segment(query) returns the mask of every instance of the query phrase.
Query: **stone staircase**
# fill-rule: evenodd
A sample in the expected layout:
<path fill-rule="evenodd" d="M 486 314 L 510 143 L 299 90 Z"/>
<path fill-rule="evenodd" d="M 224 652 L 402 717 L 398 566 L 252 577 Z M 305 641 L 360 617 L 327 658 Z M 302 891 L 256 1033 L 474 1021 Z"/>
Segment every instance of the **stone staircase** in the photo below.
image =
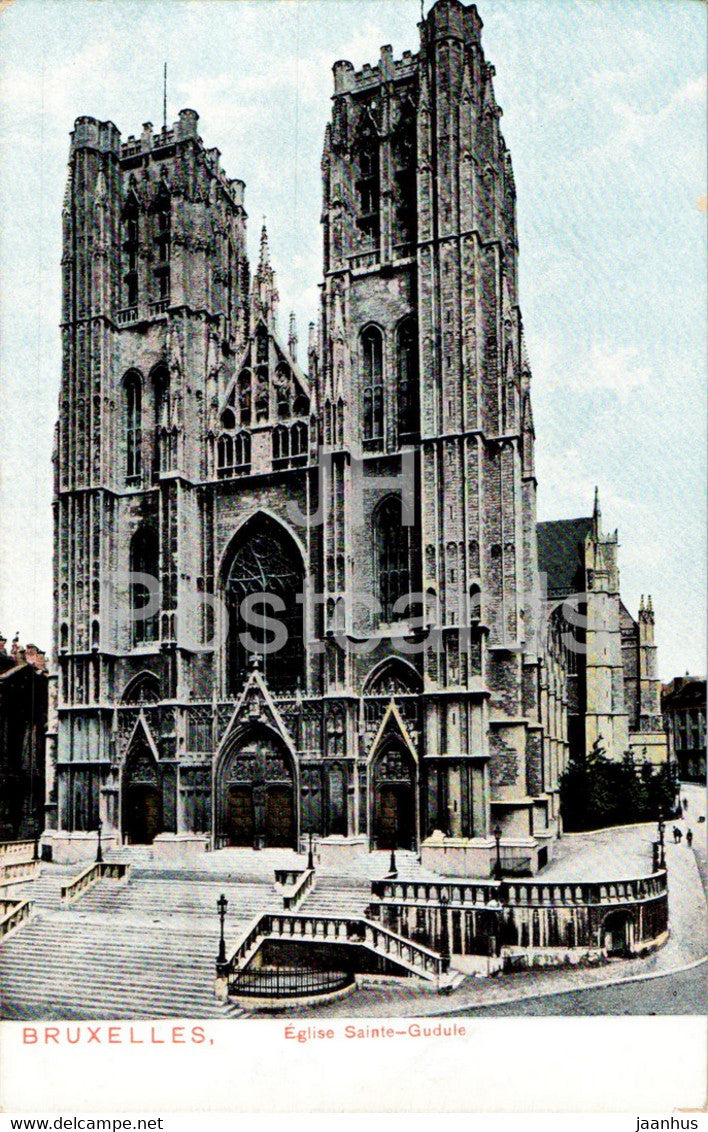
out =
<path fill-rule="evenodd" d="M 147 933 L 141 925 L 121 924 L 116 917 L 107 917 L 98 922 L 81 922 L 73 912 L 38 915 L 7 939 L 0 950 L 0 1014 L 5 1020 L 215 1018 L 244 1015 L 238 1007 L 220 1005 L 214 998 L 214 963 L 217 944 L 216 933 L 173 933 L 155 928 Z"/>
<path fill-rule="evenodd" d="M 288 850 L 225 849 L 206 854 L 192 854 L 181 864 L 165 863 L 151 847 L 139 846 L 111 852 L 107 860 L 131 863 L 127 884 L 104 878 L 67 908 L 61 907 L 60 887 L 82 870 L 81 864 L 61 865 L 43 862 L 37 879 L 13 886 L 13 897 L 32 900 L 32 918 L 9 935 L 0 948 L 0 1017 L 4 1019 L 98 1019 L 220 1018 L 244 1015 L 246 1011 L 231 1003 L 220 1003 L 214 996 L 215 963 L 219 934 L 216 901 L 223 892 L 229 902 L 225 924 L 227 954 L 262 915 L 283 913 L 282 893 L 274 885 L 274 869 L 305 869 L 307 857 Z M 378 853 L 348 863 L 339 871 L 317 871 L 315 888 L 305 895 L 297 911 L 309 917 L 362 920 L 371 898 L 371 880 L 387 876 L 391 855 Z M 398 875 L 403 879 L 428 879 L 413 854 L 398 853 Z"/>

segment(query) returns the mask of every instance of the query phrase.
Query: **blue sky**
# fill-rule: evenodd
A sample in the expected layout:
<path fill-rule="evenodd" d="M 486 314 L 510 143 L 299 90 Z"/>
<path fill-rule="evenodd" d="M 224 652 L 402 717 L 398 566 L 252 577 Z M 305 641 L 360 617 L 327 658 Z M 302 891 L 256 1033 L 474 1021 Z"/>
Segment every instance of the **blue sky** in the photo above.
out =
<path fill-rule="evenodd" d="M 501 125 L 513 158 L 518 195 L 521 301 L 532 368 L 540 519 L 587 515 L 598 483 L 606 528 L 619 528 L 622 595 L 635 616 L 641 593 L 654 595 L 661 677 L 705 670 L 706 300 L 706 6 L 696 0 L 480 0 L 485 52 L 496 68 L 495 90 L 504 112 Z M 335 59 L 376 63 L 381 44 L 391 44 L 396 55 L 418 46 L 419 0 L 61 0 L 15 0 L 0 15 L 0 629 L 48 646 L 51 621 L 51 452 L 59 376 L 60 219 L 70 129 L 79 114 L 113 120 L 126 138 L 148 120 L 162 123 L 162 66 L 168 63 L 168 122 L 185 106 L 198 110 L 204 143 L 219 146 L 227 173 L 245 179 L 251 260 L 256 260 L 261 217 L 266 216 L 281 299 L 281 328 L 295 309 L 302 349 L 309 320 L 316 318 L 321 249 L 319 164 Z"/>

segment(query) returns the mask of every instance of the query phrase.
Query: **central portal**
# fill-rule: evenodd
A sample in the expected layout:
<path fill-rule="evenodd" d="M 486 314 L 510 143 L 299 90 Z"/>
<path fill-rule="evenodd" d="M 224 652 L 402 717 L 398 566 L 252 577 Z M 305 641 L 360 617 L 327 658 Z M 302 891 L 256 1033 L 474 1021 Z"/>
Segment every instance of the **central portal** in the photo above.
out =
<path fill-rule="evenodd" d="M 292 759 L 283 742 L 267 728 L 258 726 L 236 741 L 223 757 L 217 779 L 217 846 L 279 847 L 297 848 L 297 828 L 295 804 L 295 773 Z"/>

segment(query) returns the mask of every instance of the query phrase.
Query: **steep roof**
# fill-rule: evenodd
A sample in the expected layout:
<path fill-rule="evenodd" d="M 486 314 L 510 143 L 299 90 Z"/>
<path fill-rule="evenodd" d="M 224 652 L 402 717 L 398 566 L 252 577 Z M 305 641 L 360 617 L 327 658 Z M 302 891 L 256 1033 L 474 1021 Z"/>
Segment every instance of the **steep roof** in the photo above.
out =
<path fill-rule="evenodd" d="M 580 518 L 537 523 L 538 560 L 540 572 L 546 574 L 547 597 L 562 597 L 584 590 L 585 584 L 582 572 L 582 562 L 581 551 L 586 538 L 593 531 L 593 519 L 589 516 Z"/>

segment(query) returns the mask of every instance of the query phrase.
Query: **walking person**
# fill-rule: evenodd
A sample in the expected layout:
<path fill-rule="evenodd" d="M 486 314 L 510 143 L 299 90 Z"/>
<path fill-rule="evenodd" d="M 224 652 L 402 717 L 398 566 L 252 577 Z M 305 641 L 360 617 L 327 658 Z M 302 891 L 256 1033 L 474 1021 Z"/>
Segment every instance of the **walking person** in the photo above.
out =
<path fill-rule="evenodd" d="M 691 848 L 692 844 L 693 836 L 691 829 L 688 829 L 686 833 L 686 841 L 689 848 Z"/>

